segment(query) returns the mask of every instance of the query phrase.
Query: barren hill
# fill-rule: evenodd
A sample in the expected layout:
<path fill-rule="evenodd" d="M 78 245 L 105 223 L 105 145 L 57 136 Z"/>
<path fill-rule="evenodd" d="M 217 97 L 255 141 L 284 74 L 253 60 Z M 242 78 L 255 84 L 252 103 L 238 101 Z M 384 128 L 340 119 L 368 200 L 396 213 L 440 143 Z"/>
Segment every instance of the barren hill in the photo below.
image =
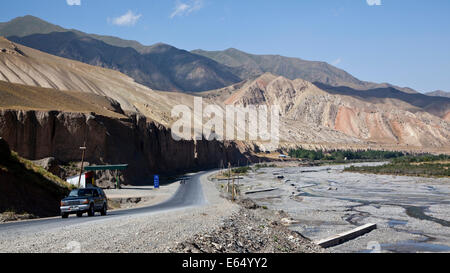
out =
<path fill-rule="evenodd" d="M 11 152 L 9 145 L 4 139 L 0 137 L 0 223 L 3 219 L 1 212 L 8 212 L 8 214 L 27 214 L 32 217 L 42 217 L 55 216 L 59 214 L 59 208 L 60 200 L 66 196 L 70 190 L 70 185 L 50 173 Z M 16 215 L 12 215 L 13 220 Z"/>
<path fill-rule="evenodd" d="M 70 32 L 55 32 L 47 34 L 36 34 L 23 37 L 9 36 L 10 40 L 47 53 L 66 58 L 83 62 L 89 64 L 117 70 L 131 77 L 140 83 L 154 89 L 170 91 L 201 91 L 213 89 L 239 82 L 241 79 L 233 74 L 229 68 L 210 59 L 164 44 L 156 44 L 147 48 L 144 54 L 130 47 L 118 47 L 79 33 L 68 31 Z"/>
<path fill-rule="evenodd" d="M 170 126 L 173 121 L 170 115 L 172 107 L 181 103 L 192 107 L 194 97 L 185 93 L 164 92 L 154 91 L 135 82 L 129 77 L 119 72 L 50 55 L 0 38 L 0 135 L 9 142 L 11 148 L 25 158 L 35 160 L 49 157 L 53 157 L 64 163 L 80 161 L 79 147 L 86 141 L 88 148 L 85 159 L 92 164 L 110 164 L 129 163 L 130 167 L 124 173 L 125 182 L 132 184 L 144 184 L 154 172 L 166 174 L 217 167 L 220 161 L 234 163 L 247 161 L 252 155 L 245 146 L 238 143 L 200 140 L 201 141 L 177 141 L 172 138 Z M 199 122 L 199 118 L 195 115 L 194 122 Z"/>
<path fill-rule="evenodd" d="M 292 80 L 268 73 L 261 76 L 223 88 L 198 94 L 208 99 L 204 103 L 234 104 L 245 105 L 253 104 L 280 105 L 282 109 L 281 132 L 281 143 L 284 147 L 302 144 L 336 145 L 341 148 L 357 145 L 367 148 L 369 144 L 410 149 L 450 147 L 450 105 L 450 99 L 419 94 L 408 94 L 393 88 L 382 88 L 374 90 L 359 91 L 346 87 L 333 87 L 325 91 L 315 84 L 301 79 Z M 145 116 L 168 128 L 175 120 L 169 116 L 173 106 L 181 104 L 193 108 L 194 96 L 181 93 L 155 91 L 137 83 L 131 78 L 117 71 L 90 65 L 47 54 L 0 38 L 0 80 L 21 85 L 13 85 L 1 84 L 3 102 L 0 107 L 11 109 L 56 110 L 82 112 L 94 112 L 107 116 L 117 116 L 135 113 Z M 199 117 L 194 113 L 194 122 L 208 121 L 206 117 Z M 263 143 L 257 143 L 264 149 L 275 149 Z M 256 131 L 251 128 L 249 134 Z"/>
<path fill-rule="evenodd" d="M 388 83 L 378 84 L 359 80 L 345 71 L 324 62 L 310 61 L 276 55 L 254 55 L 233 48 L 223 51 L 213 51 L 195 50 L 190 52 L 161 43 L 149 46 L 145 46 L 136 41 L 125 40 L 117 37 L 89 34 L 73 29 L 66 29 L 33 16 L 26 16 L 16 18 L 8 22 L 0 23 L 0 34 L 15 42 L 58 56 L 80 61 L 90 64 L 117 70 L 133 78 L 137 82 L 157 90 L 191 92 L 195 92 L 222 88 L 260 75 L 267 72 L 283 76 L 292 80 L 300 78 L 316 83 L 323 84 L 322 89 L 337 87 L 348 87 L 358 90 L 366 90 L 384 88 L 392 88 L 407 93 L 418 93 L 410 88 L 394 86 Z"/>
<path fill-rule="evenodd" d="M 426 95 L 431 96 L 445 97 L 450 98 L 450 92 L 443 91 L 441 90 L 436 90 L 438 91 L 434 91 L 432 92 L 426 93 Z"/>
<path fill-rule="evenodd" d="M 127 112 L 139 112 L 163 124 L 168 124 L 169 120 L 166 113 L 170 112 L 174 102 L 161 94 L 135 82 L 133 79 L 117 71 L 89 65 L 83 63 L 62 58 L 48 54 L 11 42 L 4 38 L 0 38 L 0 80 L 3 81 L 31 86 L 41 87 L 66 91 L 74 91 L 87 93 L 110 98 L 118 102 L 123 110 Z M 151 102 L 152 108 L 148 107 Z"/>
<path fill-rule="evenodd" d="M 117 108 L 123 109 L 125 113 L 137 113 L 145 116 L 169 128 L 173 120 L 170 115 L 173 106 L 181 104 L 193 107 L 194 99 L 192 95 L 181 93 L 156 91 L 137 83 L 131 78 L 117 71 L 99 67 L 55 56 L 11 42 L 4 38 L 0 37 L 0 81 L 19 84 L 19 86 L 0 84 L 0 88 L 7 87 L 0 94 L 5 100 L 1 103 L 0 107 L 12 109 L 28 109 L 39 110 L 44 109 L 83 112 L 87 110 L 96 112 L 96 109 L 103 108 L 109 99 L 112 104 L 120 104 Z M 89 100 L 91 103 L 90 107 L 80 107 L 76 105 Z M 25 86 L 41 87 L 46 89 L 29 88 Z M 69 98 L 77 97 L 72 104 Z M 57 90 L 70 92 L 58 93 Z M 199 122 L 199 116 L 193 120 Z M 111 112 L 103 114 L 110 116 Z M 77 94 L 81 92 L 87 95 Z"/>
<path fill-rule="evenodd" d="M 88 93 L 69 91 L 64 91 L 47 88 L 29 86 L 0 81 L 0 109 L 23 110 L 52 111 L 62 111 L 80 113 L 94 113 L 105 116 L 116 118 L 126 118 L 119 104 L 111 98 Z"/>
<path fill-rule="evenodd" d="M 220 63 L 228 66 L 234 69 L 235 73 L 243 79 L 251 78 L 266 73 L 271 73 L 277 75 L 283 76 L 289 79 L 294 80 L 300 78 L 313 83 L 319 83 L 326 87 L 339 87 L 341 86 L 353 88 L 359 90 L 367 90 L 377 88 L 385 88 L 392 87 L 400 91 L 407 93 L 418 93 L 410 88 L 404 88 L 391 85 L 387 83 L 379 84 L 359 80 L 347 72 L 325 62 L 311 61 L 305 60 L 298 58 L 287 57 L 278 55 L 259 55 L 251 54 L 232 48 L 222 51 L 216 51 L 194 50 L 193 53 L 210 58 Z"/>
<path fill-rule="evenodd" d="M 223 87 L 241 81 L 239 77 L 233 74 L 231 69 L 208 58 L 161 43 L 150 46 L 144 46 L 134 41 L 129 41 L 114 37 L 89 34 L 76 30 L 70 30 L 54 25 L 32 16 L 23 16 L 0 25 L 0 34 L 17 43 L 54 55 L 94 65 L 117 70 L 131 77 L 137 82 L 157 90 L 174 91 L 203 91 Z"/>
<path fill-rule="evenodd" d="M 412 94 L 406 99 L 394 95 L 378 97 L 370 93 L 363 95 L 348 94 L 325 91 L 310 82 L 301 79 L 291 80 L 283 77 L 267 73 L 258 78 L 226 88 L 214 91 L 202 93 L 202 95 L 212 100 L 220 101 L 225 104 L 244 105 L 280 105 L 284 124 L 281 134 L 285 141 L 295 143 L 315 142 L 319 140 L 325 143 L 357 143 L 361 141 L 386 145 L 414 146 L 419 147 L 450 147 L 450 122 L 448 118 L 450 111 L 450 100 L 443 98 L 433 98 L 419 94 Z"/>
<path fill-rule="evenodd" d="M 93 34 L 89 34 L 73 29 L 67 29 L 62 27 L 45 21 L 37 17 L 30 15 L 27 15 L 15 18 L 7 22 L 0 23 L 0 35 L 7 37 L 12 36 L 23 37 L 35 34 L 47 34 L 55 32 L 73 32 L 82 36 L 90 37 L 104 42 L 111 45 L 121 47 L 129 47 L 133 48 L 142 53 L 146 51 L 147 47 L 143 45 L 136 41 L 122 39 L 117 37 Z"/>

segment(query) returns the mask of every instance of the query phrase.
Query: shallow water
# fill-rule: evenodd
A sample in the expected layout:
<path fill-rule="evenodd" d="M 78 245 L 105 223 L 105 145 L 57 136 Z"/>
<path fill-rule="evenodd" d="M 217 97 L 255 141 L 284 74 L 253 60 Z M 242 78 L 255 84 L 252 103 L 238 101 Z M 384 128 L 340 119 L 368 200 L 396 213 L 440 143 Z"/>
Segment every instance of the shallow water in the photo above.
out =
<path fill-rule="evenodd" d="M 388 223 L 389 227 L 402 226 L 406 225 L 409 222 L 407 221 L 393 219 L 389 220 Z"/>
<path fill-rule="evenodd" d="M 382 252 L 450 252 L 450 179 L 446 178 L 437 179 L 351 173 L 341 171 L 345 166 L 340 166 L 298 167 L 278 169 L 274 168 L 260 169 L 259 173 L 250 178 L 245 178 L 242 184 L 251 187 L 257 183 L 259 187 L 276 187 L 280 188 L 275 199 L 270 199 L 271 193 L 251 195 L 256 201 L 273 209 L 281 209 L 287 212 L 295 219 L 299 220 L 301 224 L 291 227 L 313 240 L 322 239 L 367 223 L 374 223 L 378 224 L 378 229 L 359 238 L 330 249 L 336 252 L 366 252 L 372 244 L 379 245 Z M 284 176 L 283 181 L 277 180 L 273 173 Z M 351 164 L 354 165 L 378 165 L 382 163 Z"/>
<path fill-rule="evenodd" d="M 426 243 L 413 241 L 407 241 L 405 242 L 400 242 L 392 244 L 382 244 L 381 247 L 382 250 L 386 250 L 392 252 L 410 253 L 423 252 L 450 252 L 450 246 L 446 245 Z"/>

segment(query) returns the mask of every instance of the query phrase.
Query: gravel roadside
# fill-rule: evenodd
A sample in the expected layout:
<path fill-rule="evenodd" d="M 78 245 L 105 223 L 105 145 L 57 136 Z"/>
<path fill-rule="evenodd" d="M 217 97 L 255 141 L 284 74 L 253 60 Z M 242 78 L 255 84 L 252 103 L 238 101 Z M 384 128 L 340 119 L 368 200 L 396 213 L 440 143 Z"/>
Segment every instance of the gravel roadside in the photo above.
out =
<path fill-rule="evenodd" d="M 9 253 L 57 253 L 72 252 L 105 253 L 146 253 L 165 252 L 174 247 L 180 242 L 187 240 L 197 234 L 207 233 L 221 226 L 224 221 L 239 210 L 239 206 L 221 197 L 213 184 L 207 181 L 207 175 L 203 175 L 201 182 L 205 196 L 209 202 L 203 207 L 186 208 L 167 212 L 128 216 L 85 223 L 73 226 L 40 231 L 30 234 L 14 234 L 0 235 L 0 252 Z"/>
<path fill-rule="evenodd" d="M 243 199 L 234 203 L 225 198 L 214 182 L 207 181 L 209 173 L 201 177 L 202 188 L 208 204 L 204 206 L 186 208 L 158 213 L 153 213 L 137 215 L 129 215 L 111 219 L 105 218 L 97 221 L 29 233 L 10 232 L 6 234 L 0 234 L 0 252 L 15 253 L 63 253 L 67 252 L 108 253 L 150 253 L 173 252 L 198 253 L 298 253 L 325 252 L 323 249 L 314 244 L 299 233 L 289 229 L 285 222 L 290 216 L 282 211 L 274 211 L 257 205 L 249 199 Z"/>
<path fill-rule="evenodd" d="M 238 212 L 233 213 L 231 217 L 227 218 L 221 226 L 208 234 L 201 233 L 196 235 L 188 240 L 178 244 L 173 249 L 169 249 L 170 252 L 179 253 L 323 253 L 327 251 L 320 247 L 301 235 L 300 233 L 293 231 L 288 228 L 290 219 L 288 214 L 282 211 L 272 211 L 259 206 L 249 199 L 242 199 L 236 202 L 241 206 Z"/>

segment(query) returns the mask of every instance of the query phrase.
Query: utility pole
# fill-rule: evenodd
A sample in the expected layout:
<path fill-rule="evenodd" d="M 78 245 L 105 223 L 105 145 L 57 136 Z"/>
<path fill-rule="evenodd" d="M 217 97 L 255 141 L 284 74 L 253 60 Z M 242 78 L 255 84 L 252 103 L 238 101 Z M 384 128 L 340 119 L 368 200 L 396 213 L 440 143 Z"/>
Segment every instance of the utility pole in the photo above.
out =
<path fill-rule="evenodd" d="M 232 184 L 232 201 L 235 201 L 235 182 L 234 184 L 235 179 L 233 175 Z"/>
<path fill-rule="evenodd" d="M 84 142 L 84 146 L 79 148 L 81 149 L 79 150 L 82 150 L 82 159 L 79 178 L 78 184 L 78 188 L 80 188 L 81 184 L 81 178 L 84 166 L 84 161 L 85 153 L 87 148 L 86 147 L 86 142 Z"/>
<path fill-rule="evenodd" d="M 228 180 L 227 187 L 227 192 L 229 193 L 230 182 L 231 176 L 231 164 L 229 161 L 228 167 L 229 171 L 228 169 L 228 178 L 227 182 Z"/>

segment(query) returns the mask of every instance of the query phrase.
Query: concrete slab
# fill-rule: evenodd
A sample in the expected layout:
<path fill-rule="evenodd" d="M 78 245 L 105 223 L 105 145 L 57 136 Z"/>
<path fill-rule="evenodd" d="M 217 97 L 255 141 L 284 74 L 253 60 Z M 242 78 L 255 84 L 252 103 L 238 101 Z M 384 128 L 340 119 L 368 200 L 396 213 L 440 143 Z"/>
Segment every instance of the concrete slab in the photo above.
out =
<path fill-rule="evenodd" d="M 377 228 L 377 224 L 370 223 L 356 228 L 352 230 L 335 235 L 328 238 L 316 241 L 315 243 L 325 248 L 332 247 L 343 243 L 356 238 L 365 234 Z"/>

